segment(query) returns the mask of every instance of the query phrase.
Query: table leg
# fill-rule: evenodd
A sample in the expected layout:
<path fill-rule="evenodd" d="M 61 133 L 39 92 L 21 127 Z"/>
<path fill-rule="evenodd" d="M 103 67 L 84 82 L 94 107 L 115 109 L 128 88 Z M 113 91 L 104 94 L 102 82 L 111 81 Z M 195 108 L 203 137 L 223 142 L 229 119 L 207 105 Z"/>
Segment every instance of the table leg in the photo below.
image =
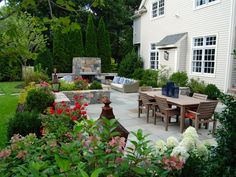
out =
<path fill-rule="evenodd" d="M 185 108 L 186 107 L 182 106 L 180 108 L 180 132 L 183 133 L 185 125 Z"/>

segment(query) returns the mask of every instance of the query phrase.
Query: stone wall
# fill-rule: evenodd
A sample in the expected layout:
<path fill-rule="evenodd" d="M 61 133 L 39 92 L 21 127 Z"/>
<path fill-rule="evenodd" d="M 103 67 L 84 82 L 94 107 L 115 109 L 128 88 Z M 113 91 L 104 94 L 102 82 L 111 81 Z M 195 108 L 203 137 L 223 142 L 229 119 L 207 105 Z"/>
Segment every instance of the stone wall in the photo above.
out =
<path fill-rule="evenodd" d="M 109 98 L 110 100 L 110 91 L 106 90 L 82 90 L 80 91 L 63 91 L 63 92 L 69 99 L 69 100 L 73 102 L 74 100 L 74 96 L 76 95 L 80 97 L 81 96 L 83 96 L 85 98 L 85 102 L 91 104 L 98 104 L 102 103 L 102 98 L 105 97 Z"/>
<path fill-rule="evenodd" d="M 73 60 L 73 66 L 72 70 L 73 74 L 78 75 L 82 75 L 82 73 L 98 75 L 100 75 L 101 71 L 101 60 L 100 58 L 84 57 L 74 57 Z"/>

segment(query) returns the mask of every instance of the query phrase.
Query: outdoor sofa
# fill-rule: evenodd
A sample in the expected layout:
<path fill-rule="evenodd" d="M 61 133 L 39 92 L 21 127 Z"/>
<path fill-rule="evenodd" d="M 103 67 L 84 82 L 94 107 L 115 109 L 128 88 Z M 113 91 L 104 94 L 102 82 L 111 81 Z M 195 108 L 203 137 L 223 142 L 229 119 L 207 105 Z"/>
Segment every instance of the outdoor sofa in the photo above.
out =
<path fill-rule="evenodd" d="M 139 91 L 139 81 L 127 78 L 121 77 L 117 77 L 119 76 L 115 77 L 114 78 L 111 84 L 111 88 L 118 91 L 126 93 L 135 93 Z"/>

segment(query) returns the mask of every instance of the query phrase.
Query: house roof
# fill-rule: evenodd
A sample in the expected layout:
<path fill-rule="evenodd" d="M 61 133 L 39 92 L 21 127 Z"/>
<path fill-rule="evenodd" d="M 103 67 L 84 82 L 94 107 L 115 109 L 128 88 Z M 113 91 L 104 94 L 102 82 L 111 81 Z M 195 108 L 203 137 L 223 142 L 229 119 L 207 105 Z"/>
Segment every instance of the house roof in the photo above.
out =
<path fill-rule="evenodd" d="M 186 33 L 180 33 L 178 34 L 168 35 L 161 40 L 161 41 L 156 44 L 157 47 L 162 47 L 173 46 L 175 44 L 182 38 L 186 35 L 188 34 Z"/>
<path fill-rule="evenodd" d="M 141 9 L 144 5 L 146 1 L 147 0 L 142 0 L 140 4 L 139 9 Z"/>

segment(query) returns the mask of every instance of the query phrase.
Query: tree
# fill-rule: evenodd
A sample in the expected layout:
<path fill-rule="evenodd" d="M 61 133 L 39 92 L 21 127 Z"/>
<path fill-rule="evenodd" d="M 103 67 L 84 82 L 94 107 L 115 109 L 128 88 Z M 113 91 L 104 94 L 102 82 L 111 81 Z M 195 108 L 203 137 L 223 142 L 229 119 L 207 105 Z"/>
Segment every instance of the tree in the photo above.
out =
<path fill-rule="evenodd" d="M 139 68 L 142 68 L 143 63 L 142 62 L 140 58 L 135 52 L 133 49 L 132 51 L 125 56 L 122 60 L 119 66 L 118 73 L 119 76 L 123 76 L 126 77 L 131 78 L 135 70 Z"/>
<path fill-rule="evenodd" d="M 93 18 L 91 14 L 88 17 L 86 32 L 86 36 L 85 49 L 85 56 L 92 57 L 96 57 L 98 56 L 97 47 L 97 37 L 95 31 L 93 20 Z"/>
<path fill-rule="evenodd" d="M 103 18 L 101 18 L 98 25 L 97 38 L 98 36 L 98 55 L 101 59 L 101 66 L 102 72 L 109 72 L 111 68 L 111 48 L 110 43 L 109 34 L 106 29 L 105 26 L 105 24 Z"/>
<path fill-rule="evenodd" d="M 70 51 L 72 55 L 72 57 L 83 57 L 84 55 L 84 50 L 83 41 L 81 28 L 80 28 L 76 30 L 74 30 L 69 32 L 68 37 L 68 44 L 70 44 L 69 47 L 70 47 Z"/>
<path fill-rule="evenodd" d="M 39 54 L 37 58 L 34 63 L 34 65 L 42 64 L 41 65 L 42 69 L 46 70 L 48 75 L 51 76 L 51 74 L 53 71 L 53 58 L 51 50 L 47 48 L 45 48 L 45 50 L 40 53 Z"/>
<path fill-rule="evenodd" d="M 28 14 L 22 14 L 21 12 L 21 14 L 17 16 L 15 15 L 10 17 L 4 21 L 0 24 L 4 26 L 4 28 L 1 28 L 1 32 L 0 55 L 2 57 L 4 56 L 10 59 L 10 63 L 17 61 L 23 66 L 26 66 L 27 62 L 27 61 L 36 59 L 39 53 L 45 49 L 46 41 L 46 39 L 42 33 L 45 29 L 43 25 L 35 18 Z"/>

